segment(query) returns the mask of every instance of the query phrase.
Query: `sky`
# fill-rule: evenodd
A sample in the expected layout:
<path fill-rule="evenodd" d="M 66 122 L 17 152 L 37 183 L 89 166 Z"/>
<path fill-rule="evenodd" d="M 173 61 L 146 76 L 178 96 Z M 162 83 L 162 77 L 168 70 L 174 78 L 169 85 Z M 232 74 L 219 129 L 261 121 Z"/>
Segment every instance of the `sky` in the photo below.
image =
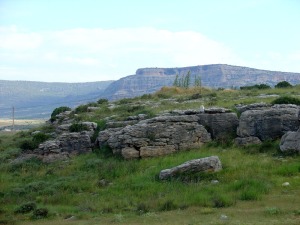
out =
<path fill-rule="evenodd" d="M 84 82 L 110 80 L 116 80 L 128 75 L 133 75 L 138 68 L 151 67 L 179 67 L 212 64 L 226 64 L 251 67 L 261 69 L 291 72 L 300 72 L 300 0 L 294 0 L 125 0 L 0 0 L 0 80 L 22 80 L 56 82 Z"/>

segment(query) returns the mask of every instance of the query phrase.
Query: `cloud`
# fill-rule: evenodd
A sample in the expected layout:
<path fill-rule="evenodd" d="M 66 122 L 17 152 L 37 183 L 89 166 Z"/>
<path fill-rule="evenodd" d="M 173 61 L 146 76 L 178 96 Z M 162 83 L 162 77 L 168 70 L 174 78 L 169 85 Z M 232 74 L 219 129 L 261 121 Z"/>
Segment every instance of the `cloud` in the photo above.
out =
<path fill-rule="evenodd" d="M 4 28 L 0 28 L 0 49 L 5 49 L 15 51 L 23 51 L 37 48 L 41 45 L 42 41 L 42 37 L 39 33 L 20 32 L 15 28 L 17 27 L 11 26 L 13 27 Z"/>
<path fill-rule="evenodd" d="M 0 54 L 0 59 L 3 65 L 11 67 L 18 71 L 18 77 L 9 76 L 8 71 L 6 79 L 22 79 L 31 80 L 31 77 L 38 77 L 32 73 L 47 74 L 47 76 L 40 77 L 40 80 L 57 81 L 87 81 L 117 79 L 123 76 L 134 74 L 136 69 L 143 67 L 175 67 L 205 64 L 223 63 L 236 64 L 239 60 L 232 50 L 223 44 L 209 38 L 200 33 L 191 31 L 186 31 L 176 32 L 151 28 L 134 28 L 112 29 L 86 29 L 82 28 L 58 31 L 35 32 L 21 31 L 14 27 L 9 28 L 0 28 L 0 48 L 6 53 Z M 26 68 L 20 66 L 26 64 Z"/>

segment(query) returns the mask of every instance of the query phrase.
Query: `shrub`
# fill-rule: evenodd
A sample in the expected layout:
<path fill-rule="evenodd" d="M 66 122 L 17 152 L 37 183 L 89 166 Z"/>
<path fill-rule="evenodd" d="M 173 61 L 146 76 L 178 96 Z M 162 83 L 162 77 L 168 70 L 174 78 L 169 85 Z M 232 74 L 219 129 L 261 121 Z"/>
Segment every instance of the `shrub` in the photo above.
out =
<path fill-rule="evenodd" d="M 282 81 L 278 83 L 275 85 L 275 88 L 288 88 L 293 87 L 289 82 L 285 81 Z"/>
<path fill-rule="evenodd" d="M 45 141 L 49 139 L 50 137 L 49 135 L 45 134 L 40 132 L 40 133 L 35 134 L 32 138 L 33 139 L 28 139 L 21 142 L 20 147 L 23 150 L 33 150 L 37 148 L 38 148 L 39 144 L 40 144 Z"/>
<path fill-rule="evenodd" d="M 49 139 L 50 137 L 50 136 L 44 133 L 40 132 L 41 133 L 38 133 L 33 136 L 33 141 L 38 144 L 39 144 Z"/>
<path fill-rule="evenodd" d="M 80 123 L 74 123 L 76 124 L 72 124 L 69 128 L 69 131 L 72 132 L 77 132 L 88 131 L 89 129 L 87 125 Z"/>
<path fill-rule="evenodd" d="M 62 107 L 55 108 L 52 113 L 51 116 L 51 117 L 50 121 L 52 122 L 56 120 L 56 115 L 60 114 L 61 113 L 66 111 L 70 111 L 71 109 L 70 107 L 64 106 L 60 106 Z"/>
<path fill-rule="evenodd" d="M 300 99 L 292 97 L 286 96 L 282 97 L 280 97 L 276 99 L 273 102 L 272 100 L 272 104 L 291 104 L 300 105 Z"/>
<path fill-rule="evenodd" d="M 33 150 L 37 148 L 39 146 L 35 144 L 37 143 L 32 142 L 34 141 L 32 140 L 25 140 L 21 142 L 20 147 L 22 150 Z"/>
<path fill-rule="evenodd" d="M 78 114 L 79 113 L 87 112 L 89 110 L 87 110 L 89 106 L 90 105 L 85 104 L 87 105 L 81 105 L 75 108 L 74 113 Z"/>
<path fill-rule="evenodd" d="M 96 102 L 101 105 L 102 104 L 107 104 L 108 102 L 108 100 L 106 99 L 100 99 Z"/>
<path fill-rule="evenodd" d="M 48 215 L 48 209 L 44 208 L 38 208 L 40 209 L 36 209 L 33 213 L 32 217 L 30 218 L 35 219 L 39 219 L 46 218 Z"/>
<path fill-rule="evenodd" d="M 271 87 L 269 85 L 265 84 L 255 84 L 257 85 L 247 86 L 243 86 L 239 88 L 242 90 L 246 90 L 261 89 L 259 90 L 264 89 L 271 89 Z"/>
<path fill-rule="evenodd" d="M 14 212 L 17 214 L 23 214 L 28 213 L 36 209 L 36 204 L 32 202 L 24 204 L 17 208 Z"/>

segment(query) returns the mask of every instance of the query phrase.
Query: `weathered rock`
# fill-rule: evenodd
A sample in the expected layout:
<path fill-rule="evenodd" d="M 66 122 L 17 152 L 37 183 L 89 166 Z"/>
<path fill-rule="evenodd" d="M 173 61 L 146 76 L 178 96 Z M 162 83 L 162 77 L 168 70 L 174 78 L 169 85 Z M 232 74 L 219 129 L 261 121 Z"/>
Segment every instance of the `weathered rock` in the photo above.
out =
<path fill-rule="evenodd" d="M 126 148 L 122 149 L 122 155 L 124 158 L 125 159 L 130 159 L 139 158 L 140 156 L 140 152 L 137 150 L 133 148 L 128 147 L 124 147 Z"/>
<path fill-rule="evenodd" d="M 204 112 L 210 114 L 223 113 L 227 113 L 231 112 L 231 110 L 224 108 L 214 107 L 216 108 L 210 108 L 204 109 Z"/>
<path fill-rule="evenodd" d="M 209 157 L 191 160 L 184 163 L 175 167 L 168 169 L 162 170 L 159 175 L 159 179 L 162 180 L 166 180 L 175 177 L 179 175 L 185 175 L 183 174 L 187 173 L 208 172 L 216 172 L 221 170 L 222 169 L 222 165 L 220 160 L 219 160 L 218 156 L 213 156 Z"/>
<path fill-rule="evenodd" d="M 70 126 L 73 124 L 69 123 L 67 124 L 62 124 L 57 126 L 56 129 L 56 133 L 61 134 L 65 132 L 69 132 Z"/>
<path fill-rule="evenodd" d="M 47 163 L 52 162 L 59 160 L 63 160 L 67 159 L 72 155 L 87 153 L 92 151 L 92 145 L 89 133 L 87 132 L 82 132 L 78 133 L 74 132 L 72 133 L 64 133 L 59 136 L 55 139 L 46 141 L 40 144 L 38 148 L 33 151 L 34 155 L 35 155 L 43 161 Z"/>
<path fill-rule="evenodd" d="M 255 103 L 247 105 L 240 104 L 235 106 L 236 109 L 241 113 L 242 113 L 249 110 L 258 110 L 267 109 L 271 107 L 271 104 L 267 104 L 267 103 L 262 102 L 260 103 Z"/>
<path fill-rule="evenodd" d="M 100 132 L 98 138 L 98 142 L 100 146 L 107 145 L 112 149 L 113 153 L 121 155 L 125 158 L 140 158 L 158 156 L 169 154 L 178 151 L 199 147 L 204 143 L 211 141 L 211 136 L 203 126 L 197 123 L 199 117 L 195 116 L 160 116 L 152 119 L 140 121 L 139 123 L 131 126 L 126 126 L 125 128 L 118 130 L 109 129 L 105 131 Z"/>
<path fill-rule="evenodd" d="M 282 136 L 285 132 L 290 131 L 296 131 L 299 127 L 299 107 L 295 105 L 273 105 L 275 106 L 266 109 L 256 110 L 249 110 L 242 113 L 240 117 L 239 126 L 237 131 L 238 137 L 258 137 L 261 141 L 269 140 L 273 140 Z"/>
<path fill-rule="evenodd" d="M 296 132 L 288 132 L 282 136 L 280 144 L 280 149 L 282 152 L 289 153 L 293 153 L 297 152 L 300 153 L 300 129 Z"/>
<path fill-rule="evenodd" d="M 237 127 L 239 123 L 238 116 L 234 113 L 216 113 L 212 114 L 202 113 L 197 115 L 199 119 L 198 123 L 204 126 L 211 134 L 213 139 L 219 139 L 234 138 L 236 135 Z"/>
<path fill-rule="evenodd" d="M 92 112 L 102 109 L 99 107 L 88 107 L 87 110 L 88 112 Z"/>
<path fill-rule="evenodd" d="M 101 148 L 107 145 L 107 142 L 110 137 L 114 135 L 115 135 L 116 132 L 121 130 L 123 128 L 109 128 L 99 132 L 98 137 L 96 141 L 96 145 L 97 145 Z"/>
<path fill-rule="evenodd" d="M 257 137 L 246 137 L 242 138 L 239 137 L 235 138 L 235 144 L 241 146 L 245 146 L 255 144 L 260 144 L 262 143 L 260 139 Z"/>
<path fill-rule="evenodd" d="M 133 125 L 139 122 L 139 120 L 129 120 L 127 121 L 110 121 L 106 123 L 106 127 L 109 128 L 113 128 L 126 127 L 128 125 Z"/>
<path fill-rule="evenodd" d="M 61 150 L 60 141 L 58 140 L 50 140 L 46 141 L 40 144 L 37 150 L 33 151 L 38 154 L 42 154 L 45 155 L 43 154 L 59 153 L 63 150 Z"/>
<path fill-rule="evenodd" d="M 58 139 L 60 145 L 59 145 L 62 152 L 67 152 L 73 154 L 78 154 L 90 152 L 92 151 L 92 145 L 90 137 L 87 132 L 81 132 L 79 133 L 76 132 L 72 133 L 63 133 Z"/>

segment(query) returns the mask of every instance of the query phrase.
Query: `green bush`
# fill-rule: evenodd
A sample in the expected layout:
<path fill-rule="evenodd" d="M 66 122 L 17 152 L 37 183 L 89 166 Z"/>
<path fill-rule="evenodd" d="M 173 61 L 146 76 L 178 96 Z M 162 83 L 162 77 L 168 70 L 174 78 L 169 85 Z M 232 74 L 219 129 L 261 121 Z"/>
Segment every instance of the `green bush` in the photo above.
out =
<path fill-rule="evenodd" d="M 76 124 L 72 124 L 69 128 L 69 131 L 72 132 L 77 132 L 88 131 L 89 129 L 87 125 L 80 123 L 74 123 Z"/>
<path fill-rule="evenodd" d="M 247 90 L 260 89 L 258 90 L 267 89 L 271 89 L 271 87 L 269 85 L 265 84 L 255 84 L 257 85 L 247 86 L 243 86 L 239 88 L 242 90 Z"/>
<path fill-rule="evenodd" d="M 108 100 L 106 99 L 100 99 L 96 102 L 101 105 L 103 104 L 107 104 L 108 102 Z"/>
<path fill-rule="evenodd" d="M 20 147 L 23 151 L 26 150 L 33 150 L 37 148 L 39 146 L 34 142 L 32 141 L 34 140 L 25 140 L 21 142 Z"/>
<path fill-rule="evenodd" d="M 89 110 L 87 110 L 89 106 L 90 105 L 85 104 L 87 105 L 81 105 L 75 108 L 74 113 L 78 114 L 79 113 L 87 112 Z"/>
<path fill-rule="evenodd" d="M 38 148 L 39 144 L 40 144 L 49 139 L 50 137 L 49 135 L 45 134 L 40 132 L 40 133 L 35 134 L 31 139 L 23 140 L 25 141 L 21 142 L 20 147 L 22 150 L 33 150 L 37 148 Z"/>
<path fill-rule="evenodd" d="M 23 214 L 28 213 L 35 210 L 36 208 L 36 204 L 32 202 L 24 204 L 17 208 L 14 212 L 17 214 Z"/>
<path fill-rule="evenodd" d="M 60 106 L 62 107 L 55 108 L 53 111 L 51 115 L 51 120 L 50 118 L 51 122 L 52 122 L 56 120 L 56 115 L 60 114 L 61 113 L 66 111 L 70 111 L 71 109 L 70 107 L 64 106 Z"/>
<path fill-rule="evenodd" d="M 280 97 L 276 99 L 273 102 L 272 100 L 272 104 L 291 104 L 300 105 L 300 99 L 292 97 L 286 96 L 282 96 L 284 97 Z"/>
<path fill-rule="evenodd" d="M 278 83 L 275 85 L 275 88 L 289 88 L 294 86 L 290 84 L 290 83 L 286 81 L 282 81 Z"/>
<path fill-rule="evenodd" d="M 32 217 L 30 218 L 35 219 L 42 219 L 48 217 L 48 209 L 46 208 L 38 208 L 40 209 L 36 209 L 33 213 Z"/>

